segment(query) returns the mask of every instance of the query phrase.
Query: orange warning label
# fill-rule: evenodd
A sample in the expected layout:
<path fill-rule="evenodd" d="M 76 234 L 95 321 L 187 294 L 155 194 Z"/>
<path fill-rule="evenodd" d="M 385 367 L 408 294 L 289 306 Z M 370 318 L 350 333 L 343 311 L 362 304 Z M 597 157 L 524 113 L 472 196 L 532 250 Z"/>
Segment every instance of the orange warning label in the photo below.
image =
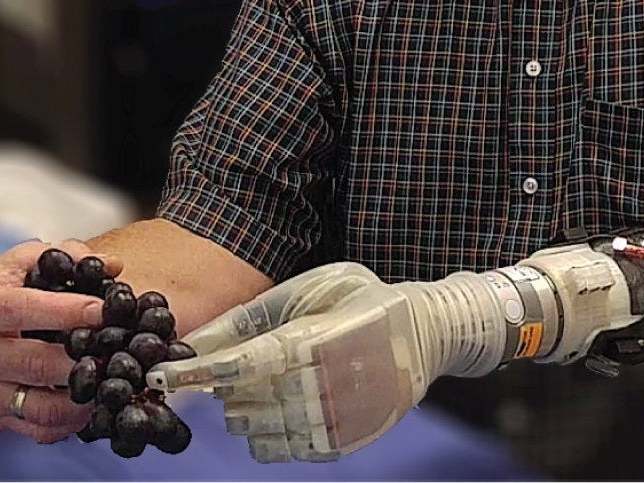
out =
<path fill-rule="evenodd" d="M 515 359 L 535 356 L 539 349 L 541 344 L 543 333 L 543 323 L 541 322 L 524 323 L 519 329 L 519 339 L 514 357 Z"/>

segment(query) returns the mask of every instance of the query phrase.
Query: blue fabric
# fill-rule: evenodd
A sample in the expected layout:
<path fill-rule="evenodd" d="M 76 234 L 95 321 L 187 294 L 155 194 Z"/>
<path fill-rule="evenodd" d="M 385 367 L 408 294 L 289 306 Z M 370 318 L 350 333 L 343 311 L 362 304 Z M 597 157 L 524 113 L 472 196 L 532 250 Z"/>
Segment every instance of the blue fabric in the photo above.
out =
<path fill-rule="evenodd" d="M 516 480 L 537 479 L 538 475 L 515 461 L 508 450 L 495 439 L 475 431 L 448 417 L 436 408 L 413 410 L 394 428 L 373 444 L 334 463 L 297 463 L 262 465 L 251 460 L 245 438 L 229 436 L 225 430 L 222 404 L 203 393 L 183 395 L 175 409 L 193 430 L 193 440 L 188 450 L 177 456 L 166 455 L 149 446 L 141 457 L 131 460 L 120 459 L 111 452 L 108 440 L 84 445 L 73 436 L 53 445 L 39 445 L 28 439 L 9 432 L 0 432 L 0 480 L 28 480 L 69 481 L 90 480 L 135 481 L 139 480 L 160 481 L 177 480 L 278 481 L 437 480 Z M 4 233 L 0 229 L 0 253 L 25 237 Z"/>
<path fill-rule="evenodd" d="M 0 254 L 15 245 L 27 239 L 27 236 L 22 236 L 16 233 L 10 232 L 5 229 L 3 231 L 2 225 L 0 225 Z"/>
<path fill-rule="evenodd" d="M 537 475 L 516 463 L 506 449 L 489 437 L 471 430 L 434 409 L 413 410 L 394 428 L 373 444 L 334 463 L 296 463 L 261 465 L 250 458 L 245 438 L 229 436 L 225 431 L 222 404 L 203 393 L 189 395 L 177 411 L 193 430 L 193 440 L 188 450 L 177 456 L 167 456 L 150 446 L 140 458 L 124 460 L 112 454 L 107 440 L 85 445 L 73 437 L 53 445 L 38 445 L 27 439 L 10 433 L 0 433 L 0 480 L 106 480 L 129 481 L 143 480 L 156 481 L 179 480 L 280 481 L 437 480 L 517 480 L 536 479 Z"/>

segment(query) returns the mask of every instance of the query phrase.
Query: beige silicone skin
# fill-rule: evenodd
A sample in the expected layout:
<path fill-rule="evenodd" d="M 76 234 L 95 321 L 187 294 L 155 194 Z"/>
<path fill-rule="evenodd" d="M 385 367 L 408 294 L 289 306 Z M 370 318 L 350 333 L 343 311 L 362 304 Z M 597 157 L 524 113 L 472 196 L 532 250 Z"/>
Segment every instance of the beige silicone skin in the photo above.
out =
<path fill-rule="evenodd" d="M 564 249 L 531 258 L 524 268 L 519 265 L 481 274 L 458 272 L 438 282 L 385 285 L 366 267 L 353 263 L 337 263 L 316 268 L 275 287 L 251 301 L 233 309 L 183 338 L 197 350 L 198 358 L 156 365 L 147 375 L 148 386 L 169 392 L 182 389 L 211 391 L 224 402 L 227 427 L 230 433 L 247 436 L 252 456 L 260 462 L 279 462 L 292 460 L 329 461 L 366 446 L 392 427 L 407 411 L 421 400 L 433 380 L 444 374 L 471 377 L 483 376 L 515 357 L 542 357 L 565 346 L 567 353 L 586 340 L 578 331 L 560 330 L 559 322 L 578 324 L 587 332 L 606 325 L 613 315 L 625 315 L 619 323 L 626 323 L 621 281 L 609 258 L 588 253 L 589 247 L 574 246 L 567 258 Z M 579 322 L 558 311 L 567 306 L 571 314 L 593 315 L 572 306 L 587 303 L 582 295 L 561 301 L 570 292 L 582 293 L 582 287 L 593 288 L 602 276 L 603 296 L 593 295 L 594 311 L 600 310 L 603 317 Z M 544 333 L 534 340 L 535 331 L 522 333 L 523 324 L 541 324 Z M 596 306 L 602 302 L 619 301 L 616 311 Z M 605 281 L 605 272 L 613 276 L 612 286 Z M 526 333 L 532 338 L 526 346 L 521 339 Z M 558 288 L 546 273 L 563 286 Z M 619 290 L 613 297 L 608 291 Z"/>
<path fill-rule="evenodd" d="M 473 375 L 482 375 L 497 366 L 505 343 L 504 326 L 500 312 L 491 304 L 491 309 L 461 310 L 460 306 L 480 292 L 488 299 L 494 295 L 479 276 L 461 277 L 435 284 L 431 299 L 423 284 L 386 285 L 364 266 L 351 263 L 338 263 L 312 270 L 268 291 L 249 303 L 239 306 L 187 336 L 184 340 L 195 348 L 199 358 L 156 366 L 147 376 L 149 386 L 168 391 L 187 389 L 212 391 L 225 402 L 227 427 L 231 433 L 248 436 L 252 454 L 259 462 L 287 461 L 292 458 L 311 461 L 331 460 L 362 447 L 376 439 L 395 424 L 410 408 L 421 400 L 430 382 L 440 374 L 469 372 Z"/>
<path fill-rule="evenodd" d="M 212 390 L 225 402 L 227 428 L 231 433 L 247 435 L 253 456 L 259 461 L 286 461 L 292 458 L 321 461 L 335 459 L 370 442 L 398 421 L 424 391 L 425 385 L 420 365 L 420 354 L 411 322 L 411 307 L 405 296 L 379 281 L 375 275 L 361 265 L 346 263 L 326 266 L 306 273 L 270 290 L 254 300 L 232 310 L 183 339 L 195 348 L 201 358 L 156 366 L 147 376 L 151 385 L 166 390 L 185 388 Z"/>

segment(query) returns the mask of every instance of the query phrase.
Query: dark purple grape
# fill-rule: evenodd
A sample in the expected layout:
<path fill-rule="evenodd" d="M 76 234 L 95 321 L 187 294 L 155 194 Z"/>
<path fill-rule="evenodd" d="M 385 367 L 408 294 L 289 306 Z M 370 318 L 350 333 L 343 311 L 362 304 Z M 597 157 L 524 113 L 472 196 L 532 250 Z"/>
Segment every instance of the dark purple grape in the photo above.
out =
<path fill-rule="evenodd" d="M 74 286 L 76 292 L 91 295 L 97 295 L 103 279 L 107 276 L 104 270 L 105 266 L 103 261 L 96 257 L 90 256 L 82 259 L 74 266 Z"/>
<path fill-rule="evenodd" d="M 114 293 L 119 292 L 126 292 L 133 293 L 133 289 L 132 288 L 129 284 L 122 282 L 116 282 L 110 286 L 106 291 L 105 294 L 105 299 Z"/>
<path fill-rule="evenodd" d="M 129 404 L 124 407 L 122 411 L 117 414 L 115 422 L 116 431 L 119 437 L 129 442 L 141 442 L 145 443 L 151 438 L 151 429 L 150 418 L 145 411 L 141 404 Z"/>
<path fill-rule="evenodd" d="M 91 420 L 82 430 L 76 433 L 79 440 L 85 443 L 91 443 L 100 439 L 97 435 L 95 435 L 92 429 Z"/>
<path fill-rule="evenodd" d="M 69 333 L 65 341 L 65 350 L 69 357 L 77 361 L 82 357 L 90 354 L 91 348 L 92 348 L 94 332 L 90 329 L 86 328 L 76 328 Z"/>
<path fill-rule="evenodd" d="M 189 445 L 192 437 L 190 429 L 184 422 L 177 418 L 177 427 L 173 436 L 162 441 L 158 441 L 155 445 L 159 450 L 169 454 L 178 454 L 185 450 Z"/>
<path fill-rule="evenodd" d="M 49 286 L 49 282 L 42 277 L 37 267 L 34 267 L 32 271 L 28 272 L 25 278 L 24 287 L 37 289 L 44 290 L 48 290 Z"/>
<path fill-rule="evenodd" d="M 105 325 L 122 327 L 128 329 L 135 329 L 137 324 L 136 315 L 137 300 L 131 292 L 119 291 L 110 291 L 103 305 L 103 321 Z"/>
<path fill-rule="evenodd" d="M 71 400 L 76 403 L 83 404 L 90 402 L 95 397 L 98 385 L 102 377 L 102 366 L 99 360 L 90 356 L 84 356 L 73 366 L 68 379 Z"/>
<path fill-rule="evenodd" d="M 105 265 L 103 261 L 97 257 L 91 256 L 82 258 L 75 266 L 74 269 L 75 280 L 78 279 L 94 284 L 100 283 L 102 279 L 106 278 Z"/>
<path fill-rule="evenodd" d="M 131 458 L 140 456 L 144 451 L 146 446 L 146 442 L 129 441 L 123 438 L 119 437 L 112 437 L 111 442 L 111 448 L 114 453 L 124 458 Z"/>
<path fill-rule="evenodd" d="M 114 416 L 107 406 L 99 404 L 95 409 L 91 417 L 90 424 L 91 433 L 100 439 L 101 438 L 108 438 L 113 434 L 114 426 Z"/>
<path fill-rule="evenodd" d="M 129 342 L 131 333 L 125 328 L 113 326 L 107 326 L 95 333 L 92 349 L 94 355 L 102 357 L 108 357 L 117 352 L 126 348 Z"/>
<path fill-rule="evenodd" d="M 112 278 L 103 278 L 101 281 L 96 293 L 97 296 L 103 299 L 105 299 L 110 288 L 116 283 L 114 279 Z"/>
<path fill-rule="evenodd" d="M 161 402 L 148 400 L 143 405 L 143 407 L 150 419 L 151 431 L 151 443 L 163 442 L 170 438 L 172 438 L 176 432 L 178 418 L 168 406 Z"/>
<path fill-rule="evenodd" d="M 147 400 L 151 401 L 155 403 L 163 403 L 163 399 L 165 398 L 165 393 L 162 391 L 156 389 L 152 389 L 148 387 L 146 387 L 146 391 Z"/>
<path fill-rule="evenodd" d="M 143 389 L 144 383 L 144 375 L 142 367 L 134 357 L 126 352 L 116 352 L 111 358 L 107 366 L 106 375 L 110 378 L 118 378 L 128 380 L 133 387 L 135 392 L 138 392 Z"/>
<path fill-rule="evenodd" d="M 169 343 L 177 340 L 178 336 L 176 329 L 175 331 L 174 329 L 168 338 L 167 341 Z"/>
<path fill-rule="evenodd" d="M 73 287 L 73 283 L 71 281 L 67 281 L 64 283 L 53 282 L 46 279 L 42 276 L 37 266 L 32 271 L 27 273 L 24 283 L 24 287 L 31 288 L 53 292 L 61 292 L 68 291 Z"/>
<path fill-rule="evenodd" d="M 101 382 L 98 388 L 96 398 L 97 404 L 102 404 L 106 407 L 113 413 L 117 413 L 123 409 L 130 399 L 134 392 L 133 388 L 130 382 L 124 379 L 116 378 L 110 378 Z"/>
<path fill-rule="evenodd" d="M 172 333 L 176 324 L 174 316 L 171 313 L 166 307 L 153 307 L 144 311 L 140 318 L 138 329 L 142 332 L 149 332 L 157 334 L 161 339 L 166 340 Z"/>
<path fill-rule="evenodd" d="M 137 312 L 137 316 L 139 320 L 145 311 L 151 308 L 158 307 L 162 307 L 167 309 L 169 306 L 166 298 L 161 294 L 155 291 L 149 291 L 139 296 L 138 301 Z"/>
<path fill-rule="evenodd" d="M 171 361 L 176 361 L 196 357 L 196 352 L 187 344 L 180 341 L 174 341 L 168 344 L 168 350 L 166 360 Z"/>
<path fill-rule="evenodd" d="M 50 285 L 58 285 L 63 286 L 68 282 L 73 280 L 73 273 L 74 263 L 71 257 L 66 253 L 60 250 L 54 249 L 49 249 L 42 253 L 38 260 L 38 268 L 41 275 L 44 279 L 48 281 Z"/>
<path fill-rule="evenodd" d="M 73 282 L 69 282 L 69 283 L 64 285 L 60 285 L 53 283 L 48 286 L 46 290 L 50 292 L 58 292 L 56 293 L 65 292 L 73 292 Z"/>
<path fill-rule="evenodd" d="M 135 357 L 146 371 L 154 365 L 164 360 L 167 354 L 167 347 L 166 345 L 157 334 L 144 332 L 136 335 L 132 338 L 128 347 L 128 352 Z"/>

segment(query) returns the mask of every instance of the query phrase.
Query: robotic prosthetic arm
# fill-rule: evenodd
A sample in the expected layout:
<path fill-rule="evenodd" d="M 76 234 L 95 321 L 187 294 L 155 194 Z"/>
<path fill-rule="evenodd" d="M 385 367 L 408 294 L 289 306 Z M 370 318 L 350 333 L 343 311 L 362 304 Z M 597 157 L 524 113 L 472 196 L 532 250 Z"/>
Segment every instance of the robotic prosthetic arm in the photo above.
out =
<path fill-rule="evenodd" d="M 260 462 L 298 460 L 329 461 L 358 449 L 377 439 L 423 398 L 430 384 L 442 374 L 478 378 L 515 359 L 529 357 L 538 362 L 569 363 L 586 356 L 590 368 L 613 376 L 619 362 L 633 362 L 634 353 L 644 345 L 644 329 L 637 330 L 644 306 L 644 263 L 642 238 L 618 239 L 613 248 L 611 238 L 600 238 L 591 243 L 564 246 L 541 251 L 515 265 L 479 274 L 459 271 L 438 282 L 385 284 L 364 266 L 352 263 L 334 263 L 304 273 L 227 312 L 184 338 L 197 352 L 197 358 L 154 366 L 147 376 L 149 386 L 165 391 L 200 390 L 211 392 L 224 401 L 228 432 L 247 436 L 252 456 Z"/>

